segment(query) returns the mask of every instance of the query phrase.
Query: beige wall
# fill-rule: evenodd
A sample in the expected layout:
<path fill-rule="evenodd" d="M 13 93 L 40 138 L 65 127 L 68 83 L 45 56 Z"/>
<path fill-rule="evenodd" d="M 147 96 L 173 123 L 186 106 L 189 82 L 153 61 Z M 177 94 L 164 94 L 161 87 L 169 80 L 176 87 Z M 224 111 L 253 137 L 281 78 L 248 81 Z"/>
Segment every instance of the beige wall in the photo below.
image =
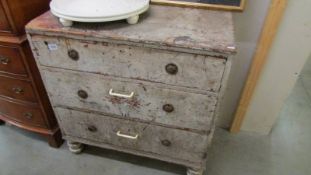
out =
<path fill-rule="evenodd" d="M 242 126 L 242 130 L 251 131 L 263 134 L 268 134 L 271 130 L 277 119 L 281 108 L 292 89 L 303 66 L 310 54 L 311 50 L 311 0 L 289 0 L 288 6 L 275 41 L 268 57 L 267 63 L 260 78 L 250 105 L 246 114 L 246 118 Z"/>
<path fill-rule="evenodd" d="M 270 0 L 248 0 L 246 8 L 243 13 L 234 13 L 235 32 L 237 44 L 238 53 L 233 59 L 232 69 L 227 88 L 224 101 L 221 107 L 221 111 L 220 115 L 218 119 L 218 126 L 225 128 L 228 128 L 231 124 L 239 99 L 242 90 L 246 79 L 251 62 L 263 24 L 266 15 Z"/>

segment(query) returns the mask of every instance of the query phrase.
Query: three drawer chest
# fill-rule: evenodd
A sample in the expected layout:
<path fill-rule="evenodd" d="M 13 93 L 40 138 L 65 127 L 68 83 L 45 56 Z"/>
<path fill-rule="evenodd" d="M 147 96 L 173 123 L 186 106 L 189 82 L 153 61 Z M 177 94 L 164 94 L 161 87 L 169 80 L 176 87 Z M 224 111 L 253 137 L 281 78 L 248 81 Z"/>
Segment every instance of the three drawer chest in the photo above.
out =
<path fill-rule="evenodd" d="M 205 169 L 206 159 L 208 155 L 207 149 L 212 137 L 220 103 L 230 69 L 231 57 L 235 52 L 232 16 L 231 12 L 223 12 L 175 7 L 157 6 L 153 5 L 148 12 L 143 15 L 141 20 L 138 24 L 130 25 L 123 21 L 95 24 L 76 23 L 71 27 L 63 27 L 49 11 L 27 25 L 28 38 L 31 42 L 31 47 L 61 129 L 63 136 L 68 142 L 70 151 L 77 153 L 81 152 L 84 144 L 86 144 L 157 159 L 182 165 L 188 167 L 187 175 L 201 175 Z"/>

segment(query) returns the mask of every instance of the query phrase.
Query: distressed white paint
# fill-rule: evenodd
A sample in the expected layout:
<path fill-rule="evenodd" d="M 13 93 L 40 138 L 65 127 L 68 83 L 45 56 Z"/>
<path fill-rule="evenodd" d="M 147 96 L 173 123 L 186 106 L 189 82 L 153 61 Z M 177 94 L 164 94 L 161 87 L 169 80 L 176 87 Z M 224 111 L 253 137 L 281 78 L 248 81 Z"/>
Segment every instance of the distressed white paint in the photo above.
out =
<path fill-rule="evenodd" d="M 96 111 L 111 115 L 117 115 L 125 119 L 135 119 L 146 122 L 159 123 L 164 125 L 191 129 L 205 131 L 210 131 L 214 112 L 217 101 L 217 94 L 211 93 L 205 95 L 190 93 L 169 89 L 165 86 L 159 87 L 155 87 L 142 82 L 136 83 L 126 80 L 121 81 L 108 77 L 96 74 L 84 73 L 46 68 L 42 67 L 41 72 L 43 78 L 53 106 L 64 106 Z M 123 98 L 112 96 L 108 93 L 112 88 L 114 92 L 125 94 L 136 94 L 131 98 Z M 166 104 L 170 104 L 174 106 L 174 111 L 170 113 L 165 112 L 162 108 Z M 88 92 L 88 98 L 84 99 L 80 98 L 77 93 L 80 89 Z"/>
<path fill-rule="evenodd" d="M 118 77 L 124 77 L 134 79 L 164 83 L 170 85 L 187 87 L 201 89 L 199 90 L 219 91 L 226 62 L 226 60 L 203 55 L 192 54 L 155 49 L 131 46 L 118 44 L 119 45 L 103 42 L 83 41 L 61 38 L 34 36 L 32 39 L 33 45 L 36 49 L 36 53 L 39 62 L 43 65 L 52 67 L 56 67 L 73 70 L 77 70 L 96 73 L 100 73 L 106 75 Z M 166 70 L 166 65 L 171 64 L 172 63 L 178 67 L 178 72 L 174 75 L 169 74 Z M 68 56 L 68 50 L 75 49 L 79 54 L 79 60 L 75 61 Z M 57 46 L 57 50 L 50 50 L 48 46 L 52 44 Z"/>
<path fill-rule="evenodd" d="M 199 164 L 206 151 L 208 136 L 176 129 L 171 129 L 164 127 L 135 122 L 101 115 L 69 110 L 61 108 L 56 108 L 55 110 L 64 135 L 87 139 L 91 141 L 111 144 L 112 145 L 145 152 L 149 152 L 155 154 L 173 158 L 180 159 Z M 128 135 L 138 135 L 136 140 L 117 136 L 118 131 Z M 170 146 L 166 146 L 161 143 L 165 140 L 170 141 Z M 97 129 L 94 133 L 88 130 L 90 126 L 94 127 Z"/>
<path fill-rule="evenodd" d="M 51 99 L 52 104 L 57 112 L 58 120 L 67 140 L 74 142 L 79 142 L 117 150 L 167 161 L 187 166 L 201 172 L 206 165 L 207 146 L 210 142 L 213 132 L 209 132 L 213 127 L 216 115 L 215 107 L 218 107 L 231 65 L 229 57 L 235 52 L 232 25 L 231 13 L 194 9 L 160 6 L 153 6 L 145 17 L 144 21 L 136 25 L 129 26 L 122 23 L 113 23 L 102 26 L 79 25 L 75 28 L 63 28 L 50 13 L 46 13 L 30 23 L 27 28 L 29 40 L 39 68 Z M 164 70 L 167 63 L 174 63 L 179 67 L 177 75 L 168 75 Z M 67 51 L 75 48 L 79 53 L 80 57 L 78 61 L 68 60 Z M 172 144 L 166 148 L 160 147 L 159 142 L 163 137 L 168 137 Z M 174 105 L 175 110 L 171 113 L 166 113 L 161 109 L 165 103 Z M 88 94 L 88 98 L 84 99 L 77 96 L 77 90 L 85 90 Z M 49 43 L 59 44 L 57 51 L 51 51 L 46 48 Z M 111 89 L 116 93 L 122 93 L 127 98 L 111 97 Z M 87 127 L 92 134 L 83 130 L 89 124 L 96 125 L 96 129 Z M 130 143 L 130 141 L 138 141 L 141 134 L 143 143 Z M 117 135 L 122 136 L 128 135 L 129 140 L 124 141 Z M 65 111 L 59 112 L 60 107 Z"/>

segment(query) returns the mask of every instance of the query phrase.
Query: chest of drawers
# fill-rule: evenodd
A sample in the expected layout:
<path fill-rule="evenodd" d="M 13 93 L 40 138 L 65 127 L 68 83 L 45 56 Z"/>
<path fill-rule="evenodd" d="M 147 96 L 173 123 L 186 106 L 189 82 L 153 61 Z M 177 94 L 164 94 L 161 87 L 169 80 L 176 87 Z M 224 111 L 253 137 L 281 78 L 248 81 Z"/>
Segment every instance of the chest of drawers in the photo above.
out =
<path fill-rule="evenodd" d="M 61 128 L 64 137 L 67 141 L 71 151 L 77 153 L 82 150 L 82 144 L 88 144 L 180 164 L 189 167 L 188 175 L 202 174 L 208 154 L 207 149 L 212 137 L 218 108 L 220 103 L 230 69 L 230 56 L 235 53 L 232 20 L 231 13 L 172 7 L 152 6 L 149 12 L 144 15 L 140 23 L 135 25 L 129 25 L 122 21 L 102 24 L 76 24 L 70 28 L 65 28 L 48 12 L 29 23 L 27 27 L 28 37 L 31 42 L 32 50 Z"/>
<path fill-rule="evenodd" d="M 41 134 L 47 137 L 51 147 L 59 147 L 62 142 L 60 130 L 59 128 L 47 95 L 43 85 L 42 81 L 27 40 L 25 32 L 25 24 L 35 17 L 43 13 L 48 10 L 49 0 L 0 0 L 0 124 L 4 124 L 4 122 Z"/>

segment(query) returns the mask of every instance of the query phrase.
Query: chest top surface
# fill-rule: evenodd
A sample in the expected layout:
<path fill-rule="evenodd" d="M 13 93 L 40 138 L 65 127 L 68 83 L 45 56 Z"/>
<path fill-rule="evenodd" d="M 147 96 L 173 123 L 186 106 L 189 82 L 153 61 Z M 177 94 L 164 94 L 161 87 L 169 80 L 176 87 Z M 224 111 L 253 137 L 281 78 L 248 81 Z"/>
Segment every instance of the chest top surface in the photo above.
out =
<path fill-rule="evenodd" d="M 58 19 L 48 12 L 40 16 L 29 23 L 26 28 L 29 34 L 40 34 L 52 36 L 61 36 L 69 38 L 104 40 L 111 40 L 121 42 L 126 42 L 143 44 L 147 44 L 153 47 L 166 47 L 177 48 L 220 53 L 227 54 L 235 53 L 234 28 L 233 30 L 232 12 L 227 12 L 206 10 L 152 5 L 148 12 L 142 15 L 139 23 L 134 25 L 130 25 L 123 21 L 104 23 L 77 23 L 72 27 L 64 27 L 59 23 Z"/>

